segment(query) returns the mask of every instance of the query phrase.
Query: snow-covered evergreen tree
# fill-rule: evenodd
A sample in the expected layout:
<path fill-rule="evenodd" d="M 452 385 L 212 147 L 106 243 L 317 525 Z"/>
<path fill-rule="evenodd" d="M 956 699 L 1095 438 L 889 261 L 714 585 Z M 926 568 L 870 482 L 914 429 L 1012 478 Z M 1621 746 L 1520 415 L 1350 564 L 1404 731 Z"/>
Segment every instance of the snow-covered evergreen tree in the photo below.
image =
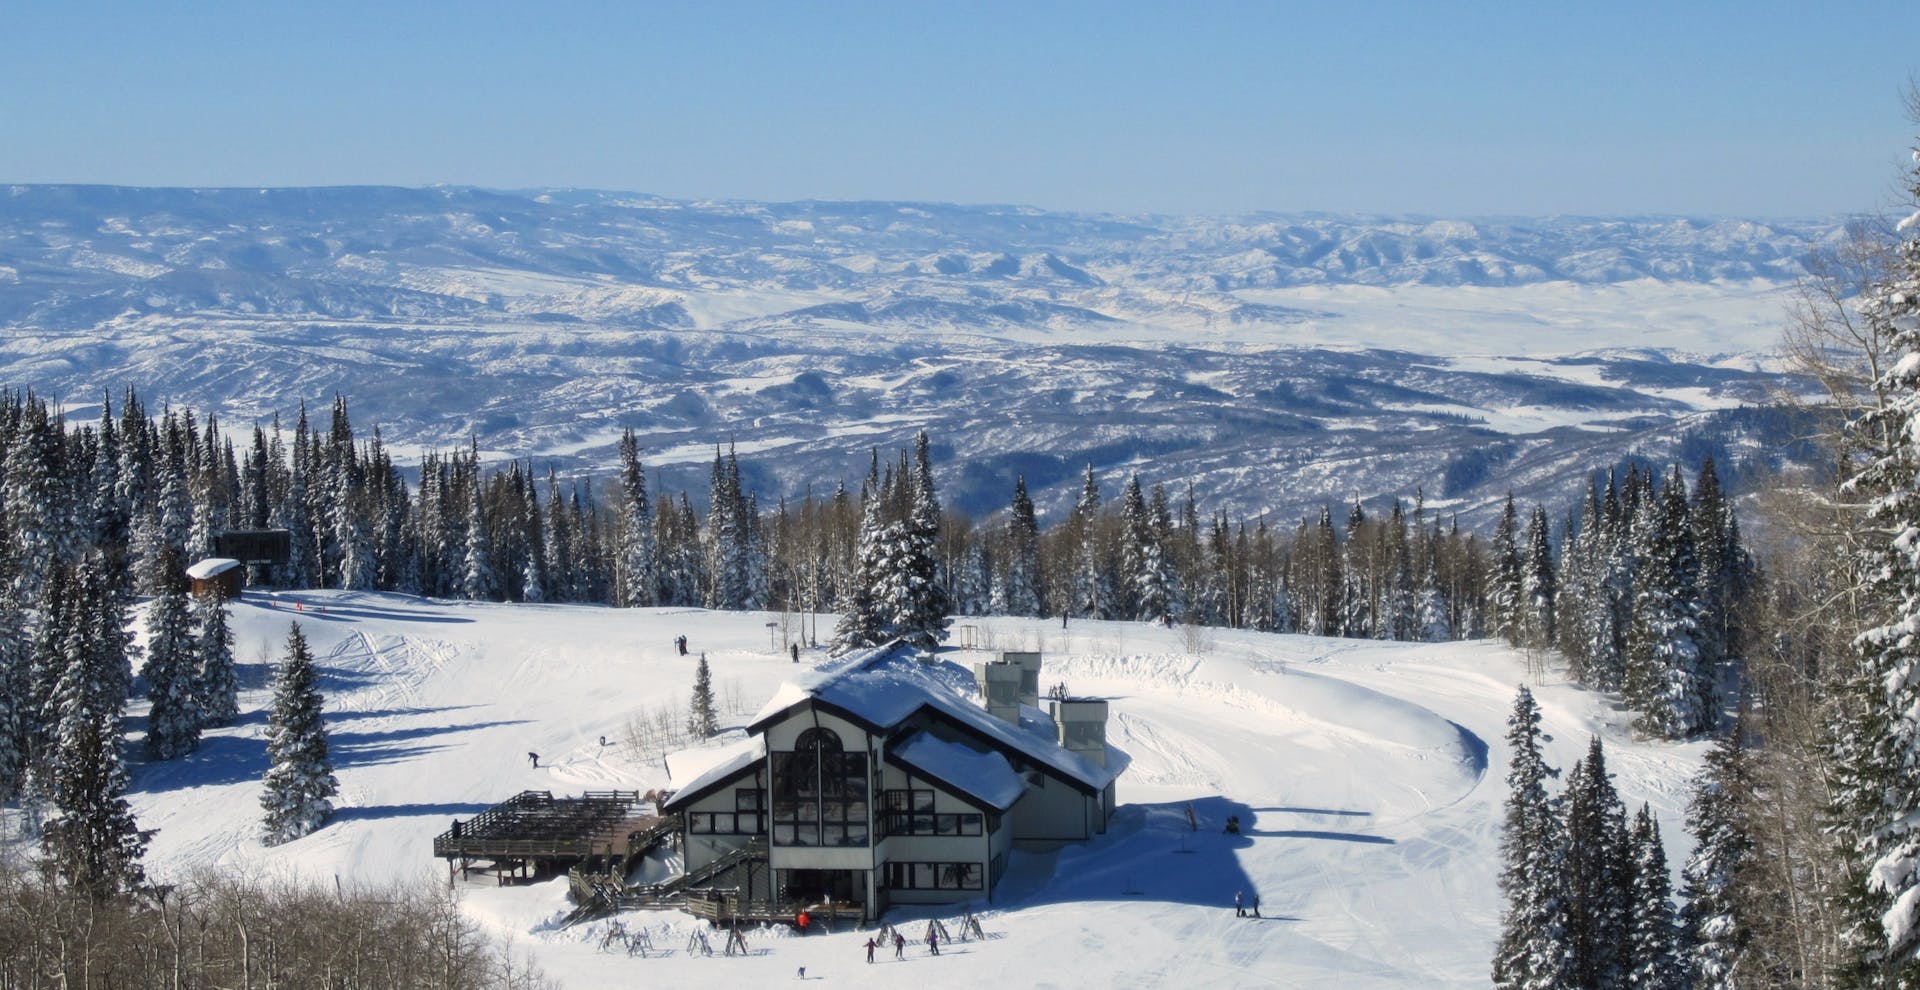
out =
<path fill-rule="evenodd" d="M 941 510 L 931 473 L 928 435 L 923 431 L 916 436 L 915 468 L 902 483 L 905 504 L 904 523 L 905 544 L 897 585 L 904 600 L 897 606 L 896 628 L 901 637 L 921 649 L 931 651 L 947 638 L 952 609 L 949 594 L 940 579 L 938 562 L 941 522 Z"/>
<path fill-rule="evenodd" d="M 308 834 L 322 826 L 332 812 L 331 799 L 339 790 L 330 759 L 328 738 L 323 718 L 323 699 L 317 687 L 317 673 L 304 636 L 296 623 L 290 627 L 285 654 L 275 679 L 266 732 L 268 764 L 261 801 L 263 812 L 263 841 L 274 846 Z"/>
<path fill-rule="evenodd" d="M 1548 518 L 1544 507 L 1535 505 L 1525 532 L 1525 550 L 1521 583 L 1521 599 L 1520 638 L 1525 645 L 1541 648 L 1552 646 L 1556 637 L 1556 574 L 1550 541 Z"/>
<path fill-rule="evenodd" d="M 1630 963 L 1626 986 L 1634 990 L 1686 990 L 1690 985 L 1679 952 L 1679 929 L 1676 924 L 1671 896 L 1671 880 L 1658 826 L 1648 805 L 1643 804 L 1636 816 L 1629 834 L 1629 852 L 1633 875 L 1631 943 L 1627 953 Z"/>
<path fill-rule="evenodd" d="M 1687 814 L 1687 828 L 1694 838 L 1694 850 L 1682 870 L 1682 919 L 1687 950 L 1686 964 L 1695 990 L 1738 990 L 1748 985 L 1745 951 L 1752 934 L 1742 911 L 1741 880 L 1744 865 L 1755 849 L 1747 805 L 1754 788 L 1743 732 L 1744 717 L 1735 720 L 1733 731 L 1715 742 L 1695 783 Z"/>
<path fill-rule="evenodd" d="M 621 493 L 619 525 L 619 569 L 615 583 L 619 590 L 618 603 L 626 607 L 645 607 L 657 604 L 659 599 L 652 509 L 639 456 L 639 446 L 632 430 L 628 429 L 623 434 L 619 449 Z"/>
<path fill-rule="evenodd" d="M 4 528 L 0 526 L 0 803 L 11 801 L 19 795 L 26 782 L 32 722 L 41 715 L 35 699 L 26 611 L 20 600 L 21 589 L 16 581 L 11 544 L 4 538 Z"/>
<path fill-rule="evenodd" d="M 194 641 L 195 697 L 205 726 L 231 725 L 238 716 L 238 677 L 232 652 L 233 642 L 227 605 L 220 594 L 213 592 L 198 598 L 195 603 L 198 616 L 198 633 Z"/>
<path fill-rule="evenodd" d="M 881 491 L 875 490 L 865 495 L 856 556 L 856 571 L 840 606 L 840 617 L 834 631 L 833 641 L 836 648 L 841 650 L 879 645 L 887 641 L 894 632 L 879 600 L 880 581 L 889 564 L 888 549 L 898 536 L 886 523 Z"/>
<path fill-rule="evenodd" d="M 698 659 L 690 701 L 687 726 L 689 734 L 696 740 L 704 740 L 718 733 L 718 718 L 710 668 L 706 656 L 703 652 Z"/>
<path fill-rule="evenodd" d="M 1642 712 L 1634 726 L 1647 735 L 1672 739 L 1686 738 L 1710 729 L 1718 717 L 1712 673 L 1704 668 L 1697 638 L 1697 562 L 1694 554 L 1684 484 L 1677 471 L 1649 505 L 1641 505 L 1632 537 L 1634 550 L 1633 622 L 1629 632 L 1625 693 L 1628 704 Z"/>
<path fill-rule="evenodd" d="M 1110 610 L 1114 597 L 1099 530 L 1101 496 L 1092 466 L 1087 464 L 1081 492 L 1072 515 L 1073 537 L 1075 550 L 1073 585 L 1074 613 L 1086 618 L 1111 618 Z"/>
<path fill-rule="evenodd" d="M 466 550 L 460 587 L 463 598 L 478 601 L 496 600 L 498 584 L 493 559 L 492 541 L 484 508 L 481 487 L 477 478 L 471 484 L 466 516 Z"/>
<path fill-rule="evenodd" d="M 124 636 L 106 635 L 103 626 L 119 627 L 123 619 L 115 591 L 103 582 L 104 567 L 97 552 L 89 556 L 69 588 L 75 596 L 73 608 L 61 610 L 51 642 L 56 643 L 59 674 L 47 701 L 53 727 L 41 769 L 42 792 L 55 811 L 42 830 L 42 849 L 49 867 L 69 885 L 99 899 L 130 891 L 145 879 L 140 863 L 149 835 L 139 829 L 125 797 L 128 781 L 121 754 L 121 718 L 126 695 L 128 649 Z M 50 582 L 51 589 L 65 582 Z"/>
<path fill-rule="evenodd" d="M 1041 573 L 1040 535 L 1034 507 L 1022 477 L 1016 478 L 1007 527 L 1007 552 L 1004 603 L 1005 615 L 1036 617 L 1043 614 L 1042 603 L 1045 599 Z"/>
<path fill-rule="evenodd" d="M 172 759 L 197 749 L 204 720 L 195 690 L 196 660 L 191 615 L 186 591 L 176 579 L 161 591 L 149 605 L 147 626 L 148 638 L 144 670 L 149 707 L 145 749 L 154 760 Z"/>
<path fill-rule="evenodd" d="M 1513 645 L 1519 645 L 1522 637 L 1522 615 L 1524 598 L 1523 579 L 1523 563 L 1519 549 L 1519 528 L 1516 505 L 1509 491 L 1494 534 L 1492 548 L 1493 559 L 1488 592 L 1488 607 L 1494 622 L 1494 633 Z"/>
<path fill-rule="evenodd" d="M 1507 783 L 1509 787 L 1501 844 L 1502 866 L 1498 884 L 1506 900 L 1492 970 L 1493 984 L 1502 990 L 1569 990 L 1580 985 L 1574 981 L 1568 910 L 1563 874 L 1567 858 L 1564 826 L 1547 791 L 1547 781 L 1557 774 L 1542 758 L 1541 713 L 1528 688 L 1518 689 L 1507 738 L 1511 754 Z"/>
<path fill-rule="evenodd" d="M 1633 878 L 1624 807 L 1606 770 L 1602 743 L 1594 736 L 1587 755 L 1569 774 L 1565 798 L 1567 853 L 1564 877 L 1568 902 L 1568 929 L 1575 985 L 1606 990 L 1625 987 L 1630 966 Z"/>

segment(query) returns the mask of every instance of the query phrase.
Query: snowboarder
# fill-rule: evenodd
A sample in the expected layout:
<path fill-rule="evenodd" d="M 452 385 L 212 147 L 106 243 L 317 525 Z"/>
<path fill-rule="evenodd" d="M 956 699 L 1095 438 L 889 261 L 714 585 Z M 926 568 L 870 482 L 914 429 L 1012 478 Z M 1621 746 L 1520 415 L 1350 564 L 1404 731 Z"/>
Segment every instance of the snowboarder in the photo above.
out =
<path fill-rule="evenodd" d="M 538 756 L 536 752 L 529 751 L 528 755 L 531 767 L 538 768 Z"/>
<path fill-rule="evenodd" d="M 871 937 L 865 942 L 866 956 L 866 962 L 870 964 L 874 963 L 874 956 L 877 946 L 877 942 Z"/>
<path fill-rule="evenodd" d="M 903 935 L 896 931 L 894 935 L 894 944 L 897 960 L 904 959 L 904 952 L 905 940 Z"/>
<path fill-rule="evenodd" d="M 605 735 L 601 735 L 598 740 L 601 747 L 605 747 L 609 744 L 607 739 Z"/>
<path fill-rule="evenodd" d="M 1245 917 L 1244 900 L 1244 892 L 1237 891 L 1234 898 L 1236 917 Z"/>

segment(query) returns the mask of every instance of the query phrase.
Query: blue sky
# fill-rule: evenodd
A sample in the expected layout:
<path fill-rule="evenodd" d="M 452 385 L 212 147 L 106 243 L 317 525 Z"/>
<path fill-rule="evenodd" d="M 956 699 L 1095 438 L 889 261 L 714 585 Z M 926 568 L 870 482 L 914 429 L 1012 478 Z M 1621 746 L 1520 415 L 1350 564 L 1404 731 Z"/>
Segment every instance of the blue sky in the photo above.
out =
<path fill-rule="evenodd" d="M 0 182 L 100 182 L 149 185 L 475 184 L 494 187 L 575 186 L 635 190 L 682 198 L 887 199 L 1014 203 L 1097 212 L 1376 211 L 1450 215 L 1666 213 L 1777 216 L 1882 210 L 1915 135 L 1899 96 L 1920 63 L 1920 2 L 1814 3 L 999 3 L 334 3 L 60 4 L 23 0 L 0 7 Z"/>

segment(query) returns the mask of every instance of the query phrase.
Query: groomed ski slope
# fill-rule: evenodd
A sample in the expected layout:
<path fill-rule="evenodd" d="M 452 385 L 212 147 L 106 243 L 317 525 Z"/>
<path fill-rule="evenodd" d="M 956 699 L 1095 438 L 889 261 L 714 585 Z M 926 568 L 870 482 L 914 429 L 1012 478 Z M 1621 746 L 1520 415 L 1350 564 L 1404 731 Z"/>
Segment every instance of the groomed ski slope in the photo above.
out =
<path fill-rule="evenodd" d="M 1109 741 L 1131 755 L 1109 834 L 1050 854 L 1020 854 L 989 902 L 976 905 L 988 939 L 951 945 L 933 959 L 920 941 L 927 909 L 899 909 L 891 916 L 911 939 L 903 963 L 885 949 L 869 967 L 860 931 L 795 938 L 784 930 L 749 932 L 749 957 L 699 957 L 685 951 L 696 922 L 674 911 L 627 915 L 628 928 L 647 927 L 665 958 L 632 958 L 597 951 L 607 921 L 557 929 L 568 909 L 564 880 L 511 888 L 480 879 L 458 885 L 465 911 L 568 987 L 756 985 L 799 975 L 851 986 L 978 987 L 1209 986 L 1484 987 L 1501 904 L 1495 883 L 1506 764 L 1504 723 L 1526 669 L 1521 654 L 1489 643 L 1413 645 L 1080 621 L 957 619 L 950 659 L 968 665 L 995 649 L 1042 649 L 1042 684 L 1112 699 Z M 250 593 L 234 606 L 235 652 L 248 679 L 240 724 L 210 733 L 197 753 L 170 763 L 136 763 L 131 798 L 142 825 L 154 829 L 148 871 L 161 881 L 204 867 L 350 883 L 445 885 L 445 864 L 430 855 L 433 835 L 520 790 L 652 789 L 691 779 L 795 669 L 779 640 L 780 614 L 462 603 L 347 592 Z M 279 657 L 289 621 L 300 621 L 318 661 L 341 793 L 333 821 L 316 834 L 270 850 L 256 840 L 268 664 Z M 1553 766 L 1570 768 L 1598 732 L 1628 806 L 1652 803 L 1675 865 L 1683 860 L 1685 790 L 1705 747 L 1634 742 L 1623 711 L 1551 673 L 1537 684 Z M 709 658 L 727 732 L 704 747 L 641 764 L 621 744 L 629 718 L 664 703 L 685 706 L 695 665 L 672 649 L 678 634 Z M 1234 917 L 1235 891 L 1260 894 L 1262 921 Z M 1221 833 L 1228 814 L 1240 816 L 1242 835 Z M 824 650 L 802 650 L 802 665 L 825 662 Z M 957 936 L 957 909 L 938 913 Z"/>

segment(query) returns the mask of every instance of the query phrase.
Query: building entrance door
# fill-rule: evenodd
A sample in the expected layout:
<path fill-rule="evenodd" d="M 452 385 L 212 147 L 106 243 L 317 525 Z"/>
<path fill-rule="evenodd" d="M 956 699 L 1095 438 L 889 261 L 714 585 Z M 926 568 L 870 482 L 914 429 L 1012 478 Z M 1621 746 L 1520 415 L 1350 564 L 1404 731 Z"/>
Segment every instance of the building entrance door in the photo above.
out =
<path fill-rule="evenodd" d="M 783 871 L 783 890 L 788 899 L 800 905 L 824 904 L 830 900 L 834 905 L 856 905 L 864 900 L 865 885 L 862 871 L 848 870 L 825 870 L 791 869 Z"/>

